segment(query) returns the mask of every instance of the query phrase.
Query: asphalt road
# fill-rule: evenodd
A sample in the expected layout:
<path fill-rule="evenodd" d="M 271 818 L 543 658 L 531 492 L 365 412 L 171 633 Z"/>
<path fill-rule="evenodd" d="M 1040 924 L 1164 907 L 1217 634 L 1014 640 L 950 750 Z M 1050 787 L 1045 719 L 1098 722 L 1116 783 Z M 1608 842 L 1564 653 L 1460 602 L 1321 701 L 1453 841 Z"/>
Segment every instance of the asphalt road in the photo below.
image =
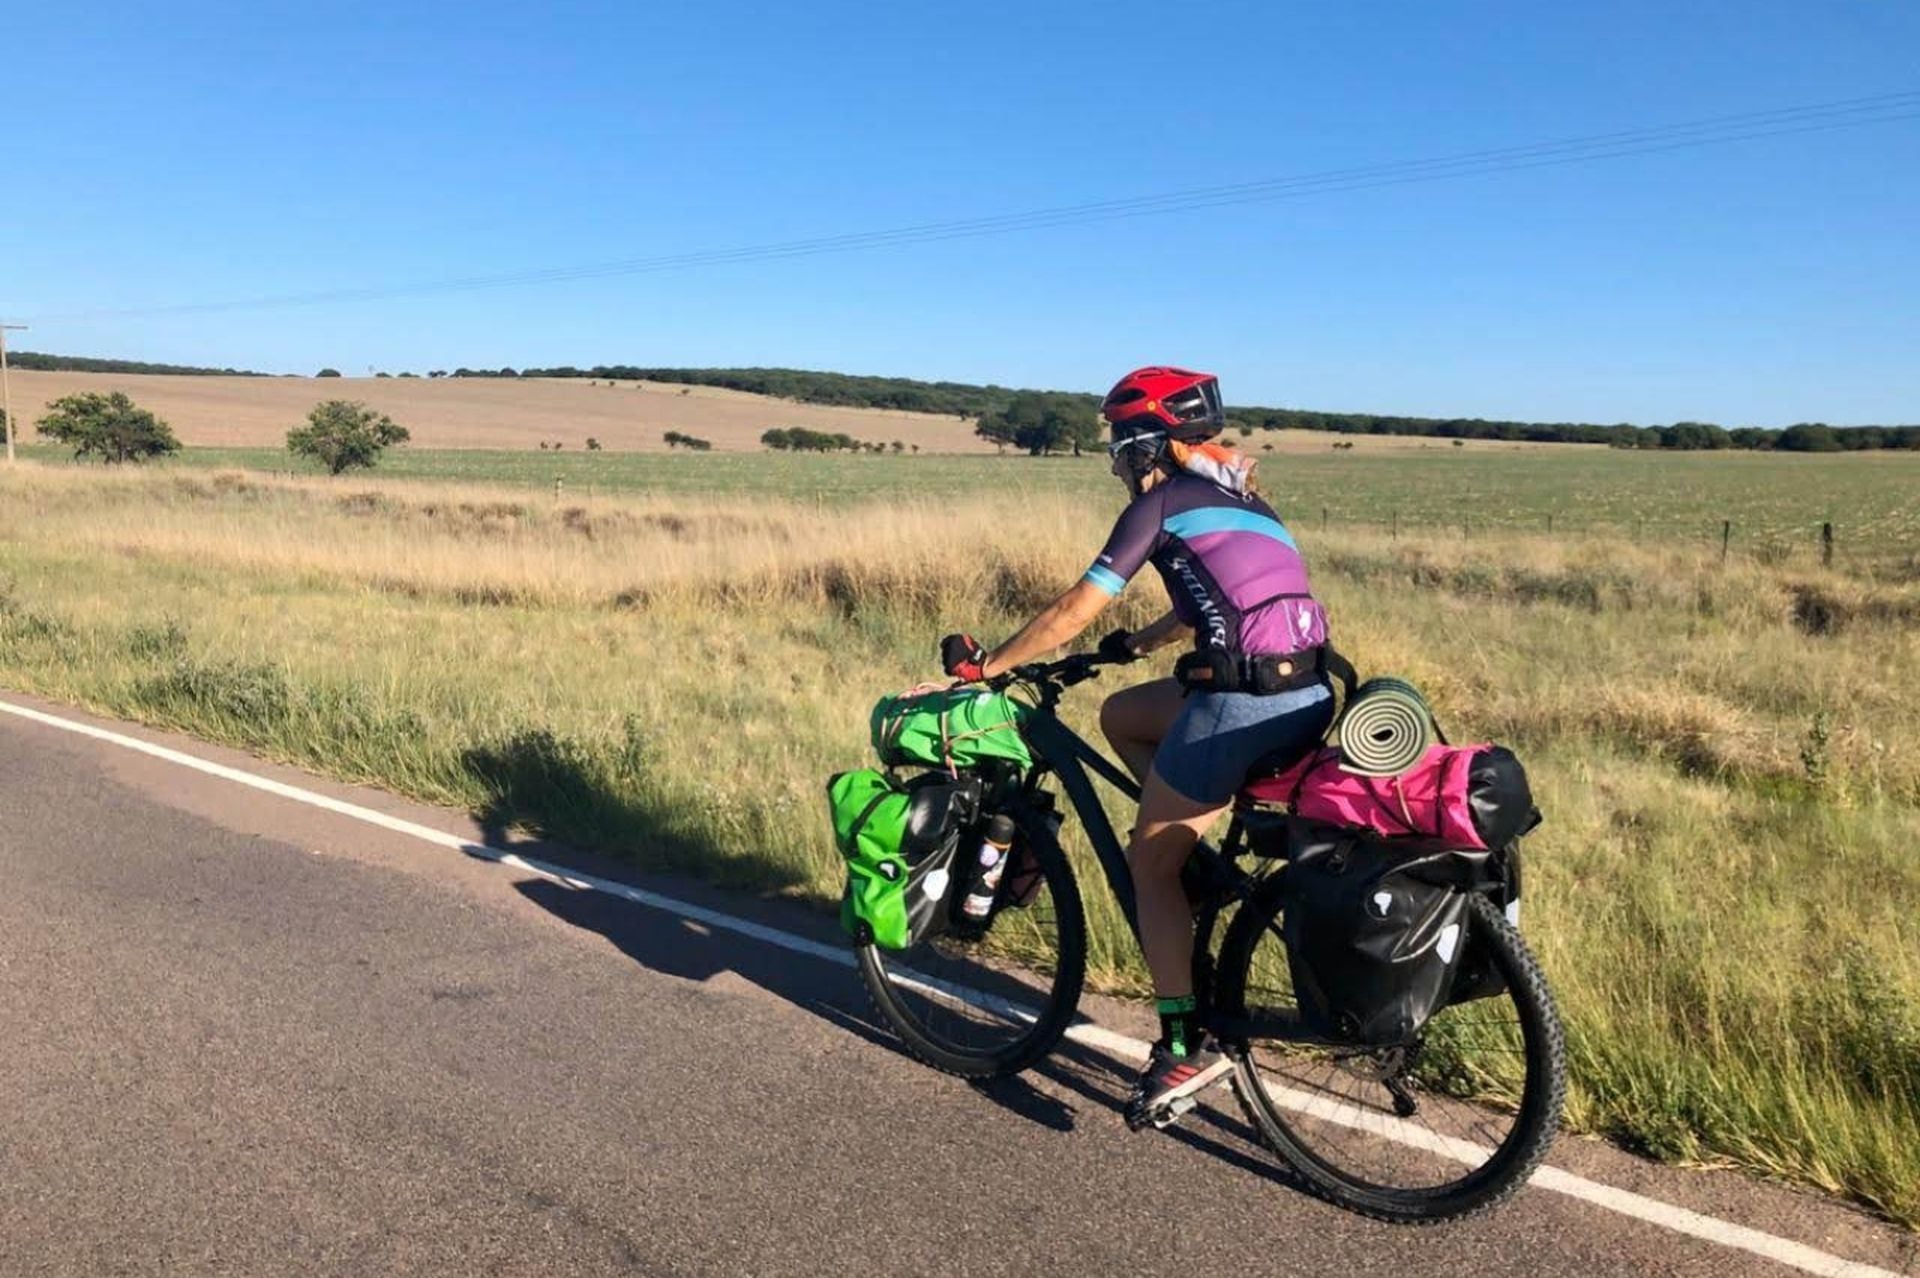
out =
<path fill-rule="evenodd" d="M 1493 1217 L 1439 1229 L 1398 1229 L 1355 1218 L 1297 1192 L 1256 1144 L 1224 1090 L 1176 1134 L 1128 1134 L 1117 1111 L 1133 1066 L 1079 1047 L 1025 1079 L 982 1090 L 928 1071 L 890 1046 L 851 971 L 606 896 L 567 887 L 4 714 L 0 718 L 0 1274 L 1110 1274 L 1783 1274 L 1800 1272 L 1534 1187 Z M 1736 1176 L 1657 1169 L 1590 1141 L 1562 1140 L 1553 1165 L 1896 1272 L 1917 1273 L 1911 1238 L 1827 1201 Z M 137 733 L 456 833 L 473 832 L 463 819 L 156 734 Z M 814 913 L 649 878 L 647 886 L 814 936 L 831 936 Z"/>

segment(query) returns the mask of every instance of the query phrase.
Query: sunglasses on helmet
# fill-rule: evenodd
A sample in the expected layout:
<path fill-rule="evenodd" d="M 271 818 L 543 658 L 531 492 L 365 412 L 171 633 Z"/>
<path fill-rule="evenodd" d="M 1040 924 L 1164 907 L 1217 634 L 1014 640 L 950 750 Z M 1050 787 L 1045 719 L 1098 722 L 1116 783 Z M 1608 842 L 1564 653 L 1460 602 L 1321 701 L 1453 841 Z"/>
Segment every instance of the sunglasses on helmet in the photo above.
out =
<path fill-rule="evenodd" d="M 1152 431 L 1132 434 L 1120 439 L 1111 441 L 1105 446 L 1109 459 L 1116 459 L 1129 448 L 1156 444 L 1165 439 L 1165 431 Z"/>

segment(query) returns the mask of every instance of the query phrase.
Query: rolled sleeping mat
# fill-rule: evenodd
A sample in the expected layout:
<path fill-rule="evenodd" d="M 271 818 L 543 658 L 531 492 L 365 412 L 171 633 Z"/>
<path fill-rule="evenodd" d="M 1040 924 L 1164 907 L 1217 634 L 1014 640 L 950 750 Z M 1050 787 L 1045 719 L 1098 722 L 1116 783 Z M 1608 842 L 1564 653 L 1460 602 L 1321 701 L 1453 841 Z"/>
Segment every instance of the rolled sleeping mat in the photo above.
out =
<path fill-rule="evenodd" d="M 1335 735 L 1341 758 L 1341 766 L 1353 773 L 1366 776 L 1391 776 L 1400 774 L 1421 760 L 1438 737 L 1432 711 L 1418 690 L 1403 680 L 1384 677 L 1370 679 L 1360 685 L 1342 714 Z"/>

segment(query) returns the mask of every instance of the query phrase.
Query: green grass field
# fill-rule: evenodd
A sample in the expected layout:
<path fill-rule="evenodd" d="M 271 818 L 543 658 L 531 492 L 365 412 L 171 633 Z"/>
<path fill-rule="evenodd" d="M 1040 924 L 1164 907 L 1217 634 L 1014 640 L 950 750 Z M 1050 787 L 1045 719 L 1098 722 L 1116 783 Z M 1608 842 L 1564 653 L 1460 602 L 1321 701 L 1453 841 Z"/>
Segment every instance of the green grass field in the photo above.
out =
<path fill-rule="evenodd" d="M 0 474 L 0 684 L 192 733 L 609 852 L 757 890 L 830 900 L 840 879 L 820 792 L 827 773 L 866 761 L 865 714 L 874 697 L 933 675 L 936 636 L 963 627 L 997 639 L 1080 573 L 1123 500 L 1096 460 L 580 455 L 595 495 L 509 480 L 520 456 L 420 452 L 369 478 L 279 480 L 239 473 L 233 454 L 149 470 L 33 465 Z M 1469 450 L 1270 459 L 1343 648 L 1369 673 L 1402 673 L 1427 690 L 1456 737 L 1507 742 L 1525 759 L 1548 822 L 1529 842 L 1526 923 L 1568 1020 L 1573 1123 L 1663 1158 L 1736 1164 L 1847 1194 L 1911 1225 L 1920 1223 L 1920 667 L 1920 572 L 1910 534 L 1920 457 L 1682 457 Z M 1091 893 L 1092 971 L 1111 989 L 1139 989 L 1138 960 L 1113 910 Z M 1144 580 L 1096 625 L 1137 624 L 1164 601 Z M 1718 512 L 1737 501 L 1736 521 L 1787 541 L 1749 540 L 1720 562 Z M 1839 523 L 1841 555 L 1825 569 L 1808 531 L 1824 517 Z M 1430 530 L 1387 531 L 1394 504 L 1435 515 Z M 1088 729 L 1105 684 L 1075 691 L 1068 716 Z M 1649 524 L 1644 536 L 1589 536 L 1599 515 Z M 1475 528 L 1462 535 L 1448 498 L 1474 494 Z"/>
<path fill-rule="evenodd" d="M 1826 456 L 1741 453 L 1649 454 L 1599 448 L 1516 449 L 1476 442 L 1458 450 L 1438 444 L 1386 452 L 1262 453 L 1262 484 L 1289 523 L 1309 531 L 1324 523 L 1462 535 L 1507 530 L 1719 546 L 1724 521 L 1732 521 L 1732 548 L 1776 558 L 1816 554 L 1821 523 L 1834 523 L 1839 557 L 1920 554 L 1920 453 L 1860 453 Z M 1019 499 L 1073 494 L 1101 500 L 1112 486 L 1102 457 L 829 456 L 402 450 L 393 451 L 373 474 L 380 479 L 518 485 L 551 497 L 558 479 L 565 502 L 622 494 L 760 498 L 833 504 L 893 499 L 926 500 L 993 493 Z M 188 449 L 171 467 L 317 474 L 274 449 Z M 62 460 L 58 451 L 36 444 L 25 455 L 48 463 Z M 1257 452 L 1259 435 L 1244 442 Z"/>

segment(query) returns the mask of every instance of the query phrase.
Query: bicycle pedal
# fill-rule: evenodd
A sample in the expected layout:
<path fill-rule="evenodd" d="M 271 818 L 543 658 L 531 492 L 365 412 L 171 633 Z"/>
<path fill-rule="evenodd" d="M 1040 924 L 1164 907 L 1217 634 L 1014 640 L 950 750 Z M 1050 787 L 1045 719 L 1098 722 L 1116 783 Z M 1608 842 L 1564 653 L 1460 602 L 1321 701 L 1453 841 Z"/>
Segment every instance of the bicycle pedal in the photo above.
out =
<path fill-rule="evenodd" d="M 1197 1097 L 1190 1095 L 1176 1098 L 1151 1116 L 1151 1123 L 1157 1129 L 1165 1129 L 1198 1106 Z"/>

